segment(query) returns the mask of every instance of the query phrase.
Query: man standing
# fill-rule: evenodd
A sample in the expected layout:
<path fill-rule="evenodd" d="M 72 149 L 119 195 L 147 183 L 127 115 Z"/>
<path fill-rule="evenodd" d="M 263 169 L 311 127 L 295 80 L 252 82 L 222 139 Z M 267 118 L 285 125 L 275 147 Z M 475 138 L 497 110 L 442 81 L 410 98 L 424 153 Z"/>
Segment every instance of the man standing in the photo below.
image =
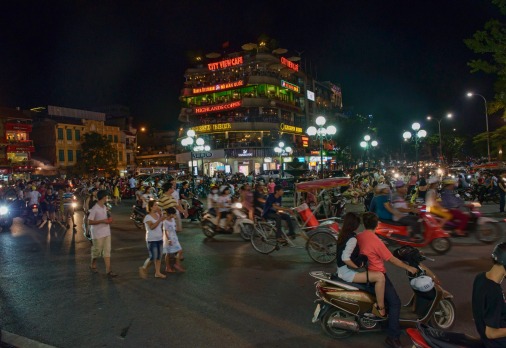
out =
<path fill-rule="evenodd" d="M 506 347 L 506 310 L 505 297 L 502 289 L 501 284 L 506 274 L 506 243 L 500 243 L 494 249 L 492 255 L 493 264 L 489 272 L 477 274 L 473 284 L 472 303 L 473 317 L 475 322 L 476 328 L 485 347 Z"/>
<path fill-rule="evenodd" d="M 62 197 L 63 199 L 64 217 L 67 230 L 70 226 L 68 222 L 69 216 L 72 220 L 74 230 L 76 227 L 74 219 L 74 209 L 72 206 L 73 199 L 74 195 L 71 191 L 71 187 L 67 185 L 65 188 L 65 192 L 64 192 Z"/>
<path fill-rule="evenodd" d="M 110 257 L 111 249 L 111 232 L 110 225 L 112 222 L 112 218 L 108 216 L 107 208 L 105 205 L 107 201 L 108 192 L 104 190 L 100 190 L 97 194 L 98 201 L 89 212 L 88 222 L 91 227 L 91 233 L 92 241 L 90 270 L 94 273 L 98 273 L 96 265 L 96 260 L 101 256 L 103 257 L 106 269 L 106 273 L 109 278 L 113 278 L 118 275 L 111 271 Z"/>

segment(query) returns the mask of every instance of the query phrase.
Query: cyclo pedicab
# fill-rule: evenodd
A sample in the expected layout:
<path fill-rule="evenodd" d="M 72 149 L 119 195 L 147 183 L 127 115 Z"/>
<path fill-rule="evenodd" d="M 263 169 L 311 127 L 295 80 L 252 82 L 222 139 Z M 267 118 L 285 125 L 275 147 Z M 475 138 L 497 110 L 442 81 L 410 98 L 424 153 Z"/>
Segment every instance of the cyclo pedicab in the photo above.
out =
<path fill-rule="evenodd" d="M 271 220 L 266 220 L 260 217 L 255 216 L 254 230 L 250 241 L 254 249 L 259 252 L 264 254 L 268 254 L 285 246 L 296 248 L 305 248 L 312 260 L 322 264 L 328 264 L 334 262 L 336 258 L 337 239 L 339 228 L 336 217 L 329 217 L 318 220 L 314 214 L 322 209 L 326 211 L 325 205 L 328 204 L 328 200 L 323 198 L 326 194 L 330 194 L 334 190 L 343 186 L 348 186 L 350 182 L 350 178 L 344 177 L 315 180 L 295 184 L 294 202 L 297 207 L 283 209 L 283 212 L 290 214 L 295 223 L 305 244 L 301 246 L 300 242 L 291 240 L 283 227 L 282 231 L 286 242 L 277 242 L 275 222 Z M 309 193 L 311 199 L 320 198 L 312 210 L 305 201 Z"/>

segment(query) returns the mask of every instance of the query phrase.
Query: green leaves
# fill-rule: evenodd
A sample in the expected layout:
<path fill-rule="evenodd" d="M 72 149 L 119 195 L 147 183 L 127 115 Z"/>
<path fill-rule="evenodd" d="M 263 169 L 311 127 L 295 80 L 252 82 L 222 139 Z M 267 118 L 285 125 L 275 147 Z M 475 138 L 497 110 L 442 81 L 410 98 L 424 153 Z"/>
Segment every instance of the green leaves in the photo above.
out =
<path fill-rule="evenodd" d="M 118 164 L 118 154 L 107 137 L 94 132 L 84 134 L 84 140 L 81 145 L 82 153 L 81 159 L 77 162 L 76 169 L 83 174 L 88 173 L 96 173 L 103 170 L 109 173 L 115 172 Z"/>

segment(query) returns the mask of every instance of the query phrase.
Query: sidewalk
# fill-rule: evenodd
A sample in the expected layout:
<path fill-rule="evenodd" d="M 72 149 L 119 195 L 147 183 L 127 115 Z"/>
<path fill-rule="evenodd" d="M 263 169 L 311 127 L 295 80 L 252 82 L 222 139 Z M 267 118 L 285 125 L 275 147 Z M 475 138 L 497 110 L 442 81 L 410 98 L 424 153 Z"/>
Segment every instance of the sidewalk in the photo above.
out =
<path fill-rule="evenodd" d="M 0 348 L 55 348 L 55 347 L 48 345 L 20 336 L 2 330 L 2 335 L 1 333 L 2 340 L 0 343 Z"/>

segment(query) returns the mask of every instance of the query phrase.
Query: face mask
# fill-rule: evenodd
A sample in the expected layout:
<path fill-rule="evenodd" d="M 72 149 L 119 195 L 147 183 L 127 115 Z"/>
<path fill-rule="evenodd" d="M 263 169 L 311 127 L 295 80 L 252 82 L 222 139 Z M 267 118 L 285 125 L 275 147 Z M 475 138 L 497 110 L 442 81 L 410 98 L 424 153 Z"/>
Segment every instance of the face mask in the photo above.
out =
<path fill-rule="evenodd" d="M 212 193 L 217 193 L 219 191 L 217 190 L 212 190 Z"/>

